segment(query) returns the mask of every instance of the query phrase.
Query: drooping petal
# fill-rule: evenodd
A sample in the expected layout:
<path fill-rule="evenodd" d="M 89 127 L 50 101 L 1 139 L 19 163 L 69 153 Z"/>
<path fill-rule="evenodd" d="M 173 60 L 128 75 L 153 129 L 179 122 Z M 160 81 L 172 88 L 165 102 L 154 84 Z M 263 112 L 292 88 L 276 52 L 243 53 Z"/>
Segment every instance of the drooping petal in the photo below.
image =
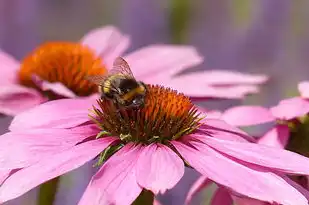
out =
<path fill-rule="evenodd" d="M 137 79 L 142 80 L 147 82 L 147 78 L 151 78 L 156 75 L 171 76 L 189 67 L 195 66 L 199 64 L 203 61 L 203 57 L 200 56 L 194 47 L 190 46 L 163 45 L 151 45 L 136 51 L 125 56 L 125 58 L 128 62 L 133 72 Z"/>
<path fill-rule="evenodd" d="M 230 85 L 251 84 L 259 84 L 264 83 L 267 81 L 268 77 L 264 75 L 258 75 L 242 73 L 234 71 L 214 70 L 207 70 L 203 71 L 195 72 L 179 76 L 178 75 L 178 79 L 183 81 L 184 82 L 202 81 L 203 82 L 208 85 L 214 85 L 218 86 L 218 85 L 222 86 L 226 85 L 226 86 Z"/>
<path fill-rule="evenodd" d="M 191 201 L 193 197 L 201 191 L 212 183 L 207 177 L 208 176 L 201 176 L 198 180 L 194 182 L 194 183 L 191 187 L 187 195 L 185 202 L 185 204 L 190 204 Z"/>
<path fill-rule="evenodd" d="M 42 95 L 35 90 L 33 89 L 24 87 L 17 84 L 13 84 L 9 85 L 4 85 L 0 86 L 0 113 L 2 113 L 8 115 L 15 115 L 31 108 L 35 106 L 40 104 L 46 100 Z"/>
<path fill-rule="evenodd" d="M 309 101 L 306 101 L 306 100 L 299 97 L 293 97 L 295 98 L 291 98 L 280 101 L 280 102 L 278 105 L 271 108 L 271 111 L 276 118 L 284 120 L 290 120 L 295 118 L 304 116 L 305 114 L 309 113 Z"/>
<path fill-rule="evenodd" d="M 268 171 L 250 167 L 250 168 L 236 162 L 226 157 L 204 144 L 196 142 L 190 142 L 194 147 L 188 146 L 181 142 L 173 141 L 172 143 L 175 147 L 188 163 L 198 171 L 212 180 L 220 184 L 230 188 L 243 195 L 265 201 L 272 202 L 276 202 L 285 205 L 299 204 L 304 205 L 308 203 L 305 197 L 280 177 L 277 175 Z"/>
<path fill-rule="evenodd" d="M 215 192 L 211 201 L 211 205 L 233 205 L 233 201 L 229 192 L 228 191 L 224 189 L 219 187 Z"/>
<path fill-rule="evenodd" d="M 198 129 L 195 133 L 200 135 L 200 137 L 202 137 L 206 134 L 220 139 L 236 141 L 241 141 L 245 142 L 249 141 L 253 141 L 254 139 L 248 135 L 243 131 L 226 123 L 225 121 L 218 119 L 207 119 L 207 116 L 205 119 L 200 122 L 204 123 Z"/>
<path fill-rule="evenodd" d="M 152 144 L 145 147 L 143 147 L 140 155 L 138 159 L 136 174 L 137 176 L 137 180 L 140 186 L 147 189 L 147 190 L 151 190 L 154 194 L 163 193 L 168 189 L 170 189 L 176 185 L 182 177 L 184 173 L 184 164 L 182 160 L 176 153 L 166 146 L 161 144 Z"/>
<path fill-rule="evenodd" d="M 298 85 L 298 89 L 300 93 L 303 98 L 309 99 L 309 81 L 302 81 L 304 82 L 300 82 Z"/>
<path fill-rule="evenodd" d="M 222 115 L 222 119 L 228 123 L 234 126 L 247 126 L 260 124 L 274 121 L 275 119 L 272 115 L 272 113 L 266 108 L 259 106 L 236 106 L 225 111 Z"/>
<path fill-rule="evenodd" d="M 56 129 L 38 129 L 28 130 L 16 132 L 10 132 L 5 134 L 1 136 L 0 141 L 0 170 L 5 169 L 11 169 L 22 168 L 30 165 L 42 159 L 48 158 L 52 155 L 75 146 L 77 143 L 82 141 L 88 137 L 95 136 L 98 132 L 90 127 L 85 127 L 85 129 L 74 130 Z"/>
<path fill-rule="evenodd" d="M 290 135 L 290 131 L 288 126 L 286 125 L 276 125 L 276 126 L 266 133 L 265 135 L 258 139 L 258 144 L 262 144 L 279 148 L 285 148 L 286 144 L 287 145 Z"/>
<path fill-rule="evenodd" d="M 206 144 L 221 152 L 236 158 L 240 160 L 249 162 L 250 163 L 272 168 L 283 172 L 299 174 L 305 175 L 309 175 L 309 159 L 293 152 L 288 151 L 283 149 L 265 145 L 261 144 L 252 143 L 248 143 L 224 140 L 206 136 L 201 140 Z"/>
<path fill-rule="evenodd" d="M 94 50 L 103 60 L 105 64 L 109 68 L 111 68 L 113 62 L 116 57 L 121 56 L 123 52 L 127 49 L 130 43 L 130 40 L 128 36 L 121 33 L 121 31 L 117 28 L 113 26 L 109 25 L 103 27 L 94 29 L 84 36 L 81 40 L 82 43 L 88 46 Z"/>
<path fill-rule="evenodd" d="M 89 201 L 93 205 L 99 205 L 103 204 L 110 205 L 124 205 L 131 204 L 138 196 L 141 192 L 143 188 L 138 185 L 136 178 L 136 165 L 138 157 L 140 153 L 140 146 L 133 147 L 135 146 L 131 143 L 126 145 L 109 159 L 107 160 L 98 172 L 94 175 L 83 196 L 78 205 L 89 205 Z"/>
<path fill-rule="evenodd" d="M 12 175 L 4 182 L 0 188 L 0 202 L 4 202 L 15 198 L 25 193 L 35 187 L 51 179 L 77 168 L 81 166 L 96 156 L 102 151 L 111 143 L 116 139 L 110 137 L 108 138 L 104 138 L 83 143 L 72 148 L 59 153 L 53 155 L 48 158 L 48 160 L 42 160 L 35 164 L 29 167 L 22 169 L 18 171 Z"/>
<path fill-rule="evenodd" d="M 12 131 L 29 129 L 30 128 L 68 128 L 77 126 L 90 120 L 88 115 L 90 110 L 95 103 L 94 99 L 90 98 L 85 98 L 81 99 L 67 99 L 52 101 L 42 104 L 36 107 L 26 111 L 20 114 L 14 118 L 9 128 Z"/>
<path fill-rule="evenodd" d="M 1 75 L 0 85 L 16 84 L 17 82 L 17 73 L 20 66 L 19 62 L 11 56 L 0 49 L 0 51 Z"/>
<path fill-rule="evenodd" d="M 39 76 L 33 76 L 33 83 L 34 81 L 36 85 L 41 88 L 42 91 L 52 91 L 52 92 L 64 97 L 71 98 L 73 98 L 77 96 L 69 89 L 64 85 L 62 83 L 58 82 L 51 83 L 42 79 L 41 80 Z"/>

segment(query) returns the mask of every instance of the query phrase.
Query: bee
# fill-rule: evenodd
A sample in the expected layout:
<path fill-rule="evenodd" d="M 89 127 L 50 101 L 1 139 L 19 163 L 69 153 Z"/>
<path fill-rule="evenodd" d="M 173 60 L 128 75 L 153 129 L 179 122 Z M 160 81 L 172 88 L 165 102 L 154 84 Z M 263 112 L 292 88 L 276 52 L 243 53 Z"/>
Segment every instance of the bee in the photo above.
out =
<path fill-rule="evenodd" d="M 114 62 L 111 70 L 105 75 L 88 76 L 87 79 L 91 82 L 97 85 L 101 94 L 101 99 L 108 99 L 112 101 L 116 107 L 121 108 L 119 107 L 128 108 L 137 108 L 144 105 L 144 99 L 147 91 L 146 86 L 143 82 L 136 80 L 127 62 L 121 57 L 117 57 Z"/>

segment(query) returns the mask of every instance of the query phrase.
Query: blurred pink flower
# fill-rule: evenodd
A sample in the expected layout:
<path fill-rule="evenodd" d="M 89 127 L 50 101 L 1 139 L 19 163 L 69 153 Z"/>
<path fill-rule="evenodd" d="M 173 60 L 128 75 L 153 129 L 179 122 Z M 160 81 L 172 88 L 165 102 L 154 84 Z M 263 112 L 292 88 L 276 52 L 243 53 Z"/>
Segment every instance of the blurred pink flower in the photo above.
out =
<path fill-rule="evenodd" d="M 15 115 L 18 113 L 48 100 L 46 93 L 55 95 L 59 98 L 72 98 L 78 96 L 85 96 L 89 95 L 86 83 L 83 79 L 83 75 L 91 73 L 89 65 L 96 67 L 96 73 L 100 66 L 104 69 L 111 69 L 111 64 L 115 57 L 123 55 L 131 66 L 133 72 L 138 79 L 148 83 L 165 85 L 181 91 L 189 96 L 197 98 L 213 97 L 226 98 L 240 98 L 249 93 L 258 91 L 257 84 L 264 83 L 268 78 L 263 75 L 256 75 L 244 74 L 227 71 L 202 71 L 177 76 L 175 75 L 186 69 L 200 64 L 203 60 L 194 47 L 190 46 L 168 45 L 160 44 L 147 46 L 131 53 L 124 55 L 125 50 L 128 48 L 130 41 L 129 37 L 123 34 L 116 28 L 112 26 L 106 26 L 91 31 L 83 37 L 79 43 L 73 43 L 77 48 L 66 50 L 62 44 L 60 50 L 58 43 L 56 48 L 51 46 L 47 48 L 44 44 L 28 57 L 32 55 L 32 61 L 37 64 L 42 63 L 38 66 L 43 72 L 48 73 L 47 66 L 52 71 L 46 79 L 39 75 L 34 75 L 33 70 L 33 65 L 28 62 L 26 57 L 21 63 L 2 51 L 0 51 L 1 72 L 0 89 L 0 112 L 9 115 Z M 62 73 L 63 67 L 68 67 L 68 69 L 88 67 L 84 72 L 71 70 L 59 77 L 56 71 L 52 70 L 56 66 Z M 27 79 L 27 81 L 33 81 L 33 85 L 29 87 L 29 82 L 21 83 L 19 76 L 23 76 L 20 68 L 23 68 L 32 79 Z M 84 87 L 87 93 L 76 92 L 70 88 L 73 80 L 77 84 L 73 86 Z M 48 62 L 54 65 L 47 65 L 46 58 L 51 58 Z M 62 76 L 67 78 L 67 83 L 63 82 Z M 83 55 L 87 52 L 87 60 Z M 51 77 L 53 80 L 46 80 Z M 60 53 L 58 56 L 54 53 Z M 74 77 L 74 79 L 68 79 Z"/>
<path fill-rule="evenodd" d="M 221 114 L 221 119 L 234 126 L 241 127 L 245 126 L 249 126 L 272 122 L 276 122 L 274 127 L 270 130 L 263 136 L 259 139 L 259 143 L 275 146 L 283 148 L 285 147 L 289 139 L 290 135 L 290 130 L 288 126 L 289 122 L 293 122 L 299 118 L 306 116 L 309 112 L 309 99 L 306 98 L 306 89 L 307 83 L 304 82 L 299 84 L 300 97 L 295 97 L 282 100 L 277 105 L 270 108 L 269 109 L 264 107 L 258 106 L 239 106 L 233 107 L 227 110 Z"/>
<path fill-rule="evenodd" d="M 199 122 L 199 114 L 188 98 L 171 90 L 158 86 L 149 86 L 144 107 L 137 110 L 115 112 L 115 106 L 104 100 L 100 100 L 94 108 L 92 121 L 88 116 L 88 109 L 95 104 L 93 98 L 77 99 L 65 99 L 48 102 L 17 115 L 12 122 L 9 132 L 0 137 L 0 180 L 0 203 L 16 198 L 42 183 L 79 167 L 103 152 L 109 156 L 100 169 L 93 177 L 86 190 L 79 204 L 110 204 L 129 204 L 133 202 L 143 189 L 151 190 L 155 194 L 162 193 L 176 185 L 183 175 L 185 164 L 183 160 L 190 166 L 212 181 L 234 192 L 244 196 L 270 202 L 277 202 L 284 205 L 307 204 L 309 200 L 291 184 L 289 180 L 281 177 L 282 173 L 309 175 L 309 159 L 282 149 L 248 142 L 252 139 L 239 129 L 232 127 L 223 121 L 216 119 L 205 119 Z"/>

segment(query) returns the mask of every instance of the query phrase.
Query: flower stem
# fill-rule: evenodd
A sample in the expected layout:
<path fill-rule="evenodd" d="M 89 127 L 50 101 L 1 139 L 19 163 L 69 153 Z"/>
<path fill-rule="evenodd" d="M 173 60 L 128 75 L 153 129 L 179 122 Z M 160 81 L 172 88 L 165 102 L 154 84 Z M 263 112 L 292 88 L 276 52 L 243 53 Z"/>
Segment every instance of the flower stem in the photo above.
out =
<path fill-rule="evenodd" d="M 150 191 L 144 189 L 138 197 L 132 204 L 133 205 L 153 205 L 154 199 L 154 194 Z"/>
<path fill-rule="evenodd" d="M 190 9 L 190 5 L 191 1 L 187 0 L 172 0 L 171 2 L 170 9 L 171 7 L 170 16 L 170 21 L 171 35 L 173 43 L 184 43 L 187 39 L 187 32 L 189 23 Z"/>
<path fill-rule="evenodd" d="M 56 195 L 58 187 L 60 181 L 60 177 L 58 177 L 53 179 L 49 181 L 48 181 L 40 186 L 39 190 L 38 199 L 38 205 L 53 205 Z"/>

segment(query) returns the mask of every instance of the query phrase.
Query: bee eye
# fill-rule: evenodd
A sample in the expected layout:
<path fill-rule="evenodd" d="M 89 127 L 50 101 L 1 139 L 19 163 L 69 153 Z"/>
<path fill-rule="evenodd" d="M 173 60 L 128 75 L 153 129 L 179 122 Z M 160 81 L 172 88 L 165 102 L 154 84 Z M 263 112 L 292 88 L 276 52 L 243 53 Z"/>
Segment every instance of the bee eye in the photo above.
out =
<path fill-rule="evenodd" d="M 138 104 L 139 102 L 139 100 L 138 99 L 134 99 L 133 102 L 133 104 Z"/>
<path fill-rule="evenodd" d="M 139 105 L 143 104 L 144 100 L 141 96 L 139 96 L 133 100 L 132 103 L 134 105 Z"/>

